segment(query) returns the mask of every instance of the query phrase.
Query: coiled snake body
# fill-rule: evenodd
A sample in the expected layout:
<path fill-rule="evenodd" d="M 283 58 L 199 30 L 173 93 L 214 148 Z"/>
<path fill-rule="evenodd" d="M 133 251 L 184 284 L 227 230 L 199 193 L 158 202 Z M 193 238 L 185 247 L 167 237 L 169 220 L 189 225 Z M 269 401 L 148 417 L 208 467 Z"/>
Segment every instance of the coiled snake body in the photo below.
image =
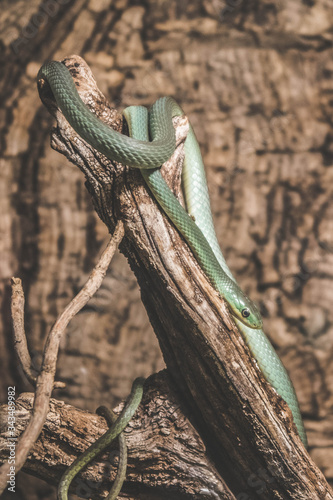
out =
<path fill-rule="evenodd" d="M 214 287 L 227 302 L 236 323 L 265 377 L 287 403 L 292 411 L 294 420 L 303 443 L 306 445 L 307 441 L 294 389 L 286 371 L 262 329 L 262 320 L 255 304 L 243 293 L 228 267 L 218 244 L 213 224 L 203 162 L 197 141 L 191 126 L 185 144 L 185 159 L 182 176 L 187 211 L 180 204 L 162 177 L 159 167 L 170 158 L 175 149 L 175 134 L 172 122 L 172 117 L 183 115 L 183 111 L 172 98 L 165 97 L 157 100 L 148 113 L 146 108 L 139 106 L 127 108 L 123 113 L 127 121 L 131 137 L 115 131 L 99 120 L 84 104 L 80 98 L 68 69 L 60 62 L 51 62 L 43 65 L 37 77 L 48 81 L 58 106 L 70 124 L 78 134 L 92 146 L 110 159 L 141 170 L 143 176 L 155 199 L 185 239 L 203 270 Z"/>

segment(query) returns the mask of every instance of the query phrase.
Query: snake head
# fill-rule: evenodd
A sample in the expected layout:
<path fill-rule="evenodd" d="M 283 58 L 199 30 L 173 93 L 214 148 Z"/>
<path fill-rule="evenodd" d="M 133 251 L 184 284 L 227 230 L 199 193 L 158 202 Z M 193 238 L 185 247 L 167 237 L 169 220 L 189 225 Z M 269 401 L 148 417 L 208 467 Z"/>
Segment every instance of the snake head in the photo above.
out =
<path fill-rule="evenodd" d="M 243 324 L 253 329 L 258 329 L 262 328 L 263 322 L 259 310 L 255 304 L 243 293 L 239 294 L 233 294 L 232 301 L 227 300 L 230 306 L 232 314 L 238 318 Z"/>

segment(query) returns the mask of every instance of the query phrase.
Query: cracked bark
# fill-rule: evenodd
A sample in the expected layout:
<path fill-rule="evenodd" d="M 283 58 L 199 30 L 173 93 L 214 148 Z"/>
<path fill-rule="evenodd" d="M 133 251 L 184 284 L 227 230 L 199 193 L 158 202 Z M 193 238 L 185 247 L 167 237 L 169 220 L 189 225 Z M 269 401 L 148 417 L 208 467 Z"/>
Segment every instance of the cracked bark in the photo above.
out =
<path fill-rule="evenodd" d="M 186 407 L 186 411 L 204 439 L 210 457 L 219 473 L 224 477 L 235 494 L 251 495 L 254 480 L 262 469 L 270 474 L 263 479 L 265 487 L 256 489 L 256 498 L 332 498 L 332 493 L 322 475 L 307 455 L 295 431 L 289 409 L 265 381 L 249 353 L 223 303 L 206 279 L 189 250 L 177 232 L 160 211 L 145 189 L 138 173 L 111 163 L 84 143 L 71 129 L 52 103 L 45 87 L 42 93 L 43 101 L 56 115 L 59 127 L 53 135 L 53 147 L 64 154 L 85 173 L 89 192 L 99 215 L 111 232 L 116 218 L 121 218 L 125 226 L 125 238 L 120 248 L 128 259 L 140 285 L 142 298 L 159 341 L 168 370 Z M 100 118 L 121 130 L 121 116 L 109 108 L 96 86 L 89 70 L 79 58 L 65 60 L 79 85 L 81 96 Z M 179 172 L 181 160 L 181 142 L 172 163 Z M 184 122 L 179 121 L 177 129 L 178 139 L 184 139 Z"/>
<path fill-rule="evenodd" d="M 140 494 L 140 498 L 155 499 L 173 498 L 179 500 L 188 498 L 199 499 L 218 498 L 231 500 L 235 498 L 219 475 L 206 453 L 206 448 L 200 436 L 184 414 L 184 405 L 181 404 L 167 372 L 163 371 L 151 377 L 145 384 L 144 398 L 138 410 L 125 431 L 129 455 L 126 481 L 122 491 L 136 497 Z M 59 477 L 78 455 L 107 430 L 107 424 L 103 418 L 91 413 L 85 412 L 63 402 L 52 399 L 48 416 L 41 435 L 26 465 L 27 472 L 57 485 Z M 73 483 L 71 491 L 80 497 L 97 499 L 103 498 L 110 489 L 114 479 L 118 456 L 118 447 L 116 441 L 110 448 L 93 462 Z M 19 432 L 23 431 L 31 411 L 33 395 L 25 392 L 17 401 L 17 428 Z M 5 458 L 5 450 L 1 449 L 0 459 Z M 116 410 L 121 412 L 121 404 Z"/>

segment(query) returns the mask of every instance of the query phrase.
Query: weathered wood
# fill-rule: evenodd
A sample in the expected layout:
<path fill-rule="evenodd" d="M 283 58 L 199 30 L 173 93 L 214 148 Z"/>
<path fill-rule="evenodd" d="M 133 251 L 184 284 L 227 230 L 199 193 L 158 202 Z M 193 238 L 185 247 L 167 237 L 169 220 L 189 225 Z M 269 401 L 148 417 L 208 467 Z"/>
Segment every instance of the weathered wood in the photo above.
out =
<path fill-rule="evenodd" d="M 140 498 L 158 499 L 171 498 L 182 500 L 186 498 L 205 500 L 212 497 L 230 500 L 236 499 L 217 472 L 207 454 L 205 446 L 199 434 L 184 415 L 184 406 L 178 398 L 166 371 L 151 377 L 145 384 L 144 397 L 137 412 L 124 432 L 128 448 L 128 462 L 127 477 L 122 492 L 136 495 L 140 494 Z M 79 410 L 58 400 L 52 399 L 48 416 L 43 431 L 26 464 L 25 471 L 56 485 L 65 470 L 80 453 L 107 431 L 107 425 L 104 419 L 94 414 Z M 71 491 L 84 498 L 103 498 L 110 489 L 115 476 L 118 457 L 118 444 L 117 441 L 74 481 Z M 17 399 L 17 429 L 19 433 L 23 431 L 31 413 L 33 394 L 25 393 Z M 0 461 L 6 457 L 6 436 L 1 432 L 0 445 Z M 117 414 L 121 409 L 120 405 L 116 410 Z"/>

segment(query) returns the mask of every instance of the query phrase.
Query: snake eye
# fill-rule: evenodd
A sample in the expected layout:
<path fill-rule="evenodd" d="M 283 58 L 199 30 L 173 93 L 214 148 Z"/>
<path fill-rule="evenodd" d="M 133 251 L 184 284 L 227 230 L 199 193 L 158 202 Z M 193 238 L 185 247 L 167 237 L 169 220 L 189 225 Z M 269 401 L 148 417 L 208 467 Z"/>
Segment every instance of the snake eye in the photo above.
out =
<path fill-rule="evenodd" d="M 241 313 L 244 318 L 248 318 L 250 316 L 250 312 L 249 309 L 245 308 L 241 311 Z"/>

